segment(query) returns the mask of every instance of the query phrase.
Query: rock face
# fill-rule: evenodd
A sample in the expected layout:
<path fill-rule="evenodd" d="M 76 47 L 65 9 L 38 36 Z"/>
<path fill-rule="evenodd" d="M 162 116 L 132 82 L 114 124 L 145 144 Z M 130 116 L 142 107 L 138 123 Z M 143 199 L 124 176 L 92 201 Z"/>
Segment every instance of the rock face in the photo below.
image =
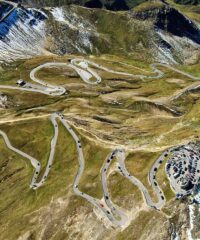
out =
<path fill-rule="evenodd" d="M 156 31 L 157 30 L 162 30 L 167 32 L 175 36 L 187 38 L 191 40 L 195 43 L 200 44 L 200 30 L 192 21 L 185 17 L 185 16 L 175 9 L 167 5 L 162 5 L 164 6 L 160 8 L 148 9 L 144 11 L 140 12 L 134 14 L 135 17 L 143 20 L 152 19 L 154 19 L 155 23 L 154 23 Z"/>
<path fill-rule="evenodd" d="M 4 94 L 0 93 L 0 109 L 3 108 L 3 109 L 7 108 L 13 104 L 8 100 L 8 96 Z"/>
<path fill-rule="evenodd" d="M 142 11 L 134 12 L 132 17 L 145 21 L 152 21 L 154 25 L 154 29 L 158 36 L 159 45 L 158 43 L 157 47 L 159 50 L 159 55 L 157 55 L 158 59 L 163 59 L 164 62 L 167 58 L 171 63 L 180 62 L 186 62 L 190 60 L 195 54 L 199 55 L 200 34 L 200 30 L 198 26 L 193 22 L 187 18 L 181 13 L 175 9 L 167 5 L 163 4 L 158 7 L 149 7 Z"/>
<path fill-rule="evenodd" d="M 49 23 L 47 27 L 47 34 L 49 34 L 53 45 L 50 44 L 49 51 L 57 54 L 62 55 L 66 53 L 79 53 L 83 54 L 90 53 L 94 53 L 93 44 L 94 39 L 97 39 L 99 35 L 95 26 L 95 25 L 77 13 L 76 13 L 75 9 L 71 8 L 62 8 L 57 7 L 51 9 L 49 15 Z"/>
<path fill-rule="evenodd" d="M 157 28 L 168 32 L 176 36 L 181 37 L 185 37 L 191 40 L 195 43 L 200 44 L 200 29 L 190 20 L 185 17 L 180 13 L 176 10 L 172 8 L 168 8 L 168 7 L 164 10 L 166 10 L 164 14 L 162 13 L 158 14 L 157 18 L 156 25 Z M 176 21 L 173 20 L 176 19 Z"/>

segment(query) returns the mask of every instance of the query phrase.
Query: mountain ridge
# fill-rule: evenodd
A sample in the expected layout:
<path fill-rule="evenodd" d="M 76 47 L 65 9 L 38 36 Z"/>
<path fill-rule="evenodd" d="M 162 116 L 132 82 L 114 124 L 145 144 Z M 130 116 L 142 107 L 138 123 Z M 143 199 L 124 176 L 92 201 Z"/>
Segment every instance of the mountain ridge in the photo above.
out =
<path fill-rule="evenodd" d="M 116 12 L 103 9 L 83 8 L 81 6 L 73 5 L 62 7 L 37 9 L 20 6 L 16 9 L 2 22 L 0 22 L 0 48 L 2 51 L 1 61 L 22 58 L 43 54 L 56 54 L 60 55 L 69 54 L 90 54 L 97 55 L 107 53 L 128 56 L 131 58 L 139 58 L 140 60 L 155 61 L 174 64 L 178 63 L 195 62 L 199 60 L 200 31 L 196 23 L 171 6 L 159 1 L 154 2 L 146 2 L 139 5 L 130 11 Z M 175 23 L 173 18 L 177 18 Z"/>

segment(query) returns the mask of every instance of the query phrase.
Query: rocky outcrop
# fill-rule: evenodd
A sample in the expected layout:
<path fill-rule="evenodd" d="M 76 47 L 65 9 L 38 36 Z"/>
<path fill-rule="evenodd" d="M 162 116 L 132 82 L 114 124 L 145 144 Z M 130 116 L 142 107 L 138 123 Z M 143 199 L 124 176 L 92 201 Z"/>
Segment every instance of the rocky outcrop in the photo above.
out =
<path fill-rule="evenodd" d="M 139 11 L 133 11 L 132 16 L 133 17 L 142 21 L 152 21 L 154 26 L 154 30 L 158 38 L 157 43 L 153 44 L 157 46 L 158 52 L 154 54 L 154 57 L 158 56 L 158 59 L 166 58 L 172 63 L 180 62 L 185 63 L 194 56 L 199 55 L 200 35 L 200 30 L 198 26 L 193 22 L 177 10 L 168 5 L 164 4 L 156 5 L 150 4 L 149 6 Z"/>
<path fill-rule="evenodd" d="M 173 8 L 161 2 L 154 4 L 145 3 L 145 7 L 139 6 L 139 10 L 120 13 L 96 9 L 88 9 L 73 5 L 71 6 L 40 9 L 19 7 L 10 12 L 7 17 L 0 22 L 0 61 L 11 61 L 16 59 L 27 58 L 37 55 L 42 55 L 52 53 L 60 55 L 69 54 L 117 54 L 130 55 L 141 60 L 155 61 L 172 64 L 198 61 L 200 54 L 199 48 L 200 40 L 200 31 L 197 25 Z M 92 2 L 88 1 L 91 7 L 103 7 L 107 4 L 99 0 Z M 111 1 L 109 6 L 116 9 L 118 5 L 114 5 L 118 2 Z M 119 2 L 123 5 L 123 0 Z M 4 12 L 8 11 L 4 7 Z M 99 6 L 93 5 L 94 2 Z M 2 17 L 5 14 L 1 12 Z M 50 3 L 54 4 L 54 0 Z"/>
<path fill-rule="evenodd" d="M 10 100 L 9 100 L 7 95 L 0 93 L 0 109 L 3 108 L 3 109 L 8 108 L 13 105 Z"/>
<path fill-rule="evenodd" d="M 167 5 L 163 5 L 163 7 L 159 8 L 156 7 L 152 9 L 148 9 L 144 11 L 134 13 L 134 17 L 144 20 L 149 19 L 153 19 L 154 21 L 154 25 L 156 30 L 161 30 L 166 31 L 171 34 L 180 37 L 185 37 L 189 39 L 198 44 L 200 44 L 200 30 L 192 21 L 185 17 L 185 16 L 175 9 Z"/>
<path fill-rule="evenodd" d="M 5 61 L 10 61 L 15 59 L 26 58 L 36 55 L 42 54 L 43 50 L 42 46 L 45 40 L 45 24 L 44 20 L 48 18 L 42 11 L 35 9 L 31 9 L 22 7 L 18 7 L 13 9 L 13 11 L 9 13 L 7 17 L 0 22 L 0 50 L 1 54 L 0 57 L 0 61 L 7 60 Z"/>

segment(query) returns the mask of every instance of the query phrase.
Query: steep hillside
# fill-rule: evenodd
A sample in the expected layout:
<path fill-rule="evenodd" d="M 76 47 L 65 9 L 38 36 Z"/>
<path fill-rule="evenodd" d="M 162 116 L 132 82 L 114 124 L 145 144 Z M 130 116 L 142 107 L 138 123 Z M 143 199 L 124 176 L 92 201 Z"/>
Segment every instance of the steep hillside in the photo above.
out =
<path fill-rule="evenodd" d="M 159 36 L 160 42 L 157 46 L 162 53 L 161 58 L 164 54 L 166 58 L 170 58 L 172 61 L 183 62 L 192 61 L 196 58 L 198 62 L 199 56 L 200 32 L 199 26 L 193 22 L 176 9 L 168 5 L 157 2 L 156 4 L 152 3 L 145 3 L 140 5 L 133 10 L 133 17 L 144 21 L 148 21 L 153 22 L 155 33 Z"/>
<path fill-rule="evenodd" d="M 153 38 L 151 23 L 150 22 L 145 24 L 132 18 L 126 14 L 119 14 L 102 10 L 96 10 L 92 9 L 90 10 L 74 6 L 71 7 L 55 8 L 51 10 L 51 14 L 49 14 L 49 23 L 48 27 L 51 34 L 51 39 L 55 46 L 51 45 L 50 51 L 61 54 L 66 53 L 74 53 L 79 52 L 83 54 L 89 53 L 92 54 L 101 54 L 106 53 L 124 55 L 134 55 L 140 57 L 139 53 L 144 50 L 146 50 L 141 58 L 146 59 L 151 57 L 150 53 L 151 49 L 150 43 L 148 40 L 148 36 L 152 35 Z M 58 33 L 60 37 L 57 39 Z"/>
<path fill-rule="evenodd" d="M 17 8 L 11 8 L 7 16 L 8 9 L 4 7 L 5 8 L 1 8 L 1 12 L 4 17 L 1 18 L 0 25 L 0 53 L 1 51 L 0 61 L 4 60 L 9 61 L 19 58 L 29 57 L 40 54 L 44 53 L 43 43 L 45 36 L 45 20 L 47 17 L 44 13 L 39 10 L 35 9 Z M 9 6 L 8 4 L 5 5 Z"/>
<path fill-rule="evenodd" d="M 62 55 L 67 53 L 76 54 L 95 54 L 95 55 L 107 53 L 129 56 L 131 58 L 149 61 L 155 61 L 171 63 L 197 62 L 199 58 L 200 31 L 196 25 L 179 12 L 173 8 L 160 2 L 152 3 L 142 3 L 132 11 L 126 12 L 116 12 L 97 9 L 89 9 L 74 5 L 40 10 L 41 9 L 18 7 L 13 9 L 6 18 L 0 21 L 0 48 L 1 52 L 0 61 L 22 58 L 26 58 L 31 56 L 52 53 Z M 3 11 L 5 15 L 8 10 L 4 6 Z M 178 19 L 174 24 L 174 18 Z"/>

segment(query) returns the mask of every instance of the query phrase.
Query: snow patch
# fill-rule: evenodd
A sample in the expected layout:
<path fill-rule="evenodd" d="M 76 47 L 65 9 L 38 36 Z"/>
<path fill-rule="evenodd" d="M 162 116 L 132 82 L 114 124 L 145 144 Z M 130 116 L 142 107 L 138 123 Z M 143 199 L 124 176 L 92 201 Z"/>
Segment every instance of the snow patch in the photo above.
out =
<path fill-rule="evenodd" d="M 64 16 L 64 13 L 62 8 L 56 7 L 57 8 L 53 8 L 51 11 L 52 14 L 55 20 L 59 22 L 68 23 L 68 20 L 67 22 Z"/>
<path fill-rule="evenodd" d="M 4 42 L 0 40 L 0 50 L 1 54 L 0 57 L 0 61 L 11 61 L 15 59 L 26 58 L 28 58 L 35 55 L 39 55 L 42 54 L 43 50 L 42 44 L 44 40 L 45 36 L 44 31 L 45 27 L 45 23 L 40 23 L 36 26 L 32 27 L 28 27 L 28 26 L 21 22 L 19 22 L 19 23 L 11 28 L 7 36 L 8 41 Z"/>
<path fill-rule="evenodd" d="M 196 238 L 194 239 L 192 236 L 192 231 L 194 227 L 194 217 L 195 219 L 194 214 L 194 205 L 189 205 L 189 210 L 190 224 L 190 228 L 187 230 L 188 240 L 196 240 L 200 240 L 200 238 Z M 200 212 L 200 209 L 199 210 Z"/>
<path fill-rule="evenodd" d="M 43 45 L 45 40 L 45 25 L 46 27 L 44 20 L 45 16 L 40 10 L 40 15 L 33 9 L 22 10 L 20 8 L 16 10 L 16 15 L 17 17 L 15 22 L 13 22 L 11 26 L 9 26 L 10 22 L 9 23 L 10 19 L 7 19 L 3 26 L 7 24 L 9 27 L 7 34 L 1 38 L 0 43 L 0 51 L 1 53 L 0 58 L 0 62 L 5 61 L 12 61 L 18 59 L 27 58 L 44 53 Z"/>

